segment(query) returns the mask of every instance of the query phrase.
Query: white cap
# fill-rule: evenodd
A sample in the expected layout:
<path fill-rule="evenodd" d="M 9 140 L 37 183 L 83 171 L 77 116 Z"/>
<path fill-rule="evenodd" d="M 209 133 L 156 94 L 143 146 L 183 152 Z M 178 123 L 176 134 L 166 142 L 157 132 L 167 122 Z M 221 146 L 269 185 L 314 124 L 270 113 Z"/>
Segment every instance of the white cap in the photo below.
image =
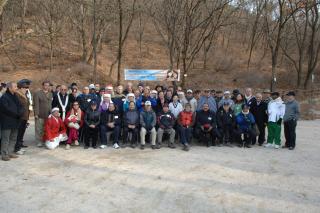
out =
<path fill-rule="evenodd" d="M 156 90 L 152 90 L 151 93 L 153 94 L 157 94 L 157 91 Z"/>
<path fill-rule="evenodd" d="M 89 89 L 95 89 L 95 85 L 94 84 L 90 84 L 89 87 Z"/>
<path fill-rule="evenodd" d="M 190 88 L 189 90 L 188 88 L 187 93 L 193 93 L 193 92 Z"/>
<path fill-rule="evenodd" d="M 111 94 L 103 94 L 103 97 L 106 97 L 111 98 Z"/>
<path fill-rule="evenodd" d="M 60 111 L 58 107 L 56 107 L 52 109 L 51 112 L 51 113 L 55 113 L 53 112 L 57 111 L 59 112 Z"/>
<path fill-rule="evenodd" d="M 106 88 L 108 90 L 113 90 L 113 86 L 111 85 L 107 85 Z"/>
<path fill-rule="evenodd" d="M 151 102 L 150 101 L 146 101 L 145 104 L 146 105 L 151 106 Z"/>
<path fill-rule="evenodd" d="M 227 91 L 224 92 L 224 94 L 231 94 L 231 92 L 227 90 Z"/>
<path fill-rule="evenodd" d="M 130 97 L 135 97 L 134 93 L 128 93 L 127 96 Z"/>

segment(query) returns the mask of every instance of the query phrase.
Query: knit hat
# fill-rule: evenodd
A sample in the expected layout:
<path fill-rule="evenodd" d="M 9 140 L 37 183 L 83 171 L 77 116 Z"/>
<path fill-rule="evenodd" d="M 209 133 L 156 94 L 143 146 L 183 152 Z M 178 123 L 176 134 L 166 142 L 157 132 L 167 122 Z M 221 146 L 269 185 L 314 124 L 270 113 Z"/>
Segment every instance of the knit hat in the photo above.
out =
<path fill-rule="evenodd" d="M 56 107 L 52 109 L 51 112 L 52 113 L 56 112 L 57 110 L 59 112 L 60 111 L 58 107 Z"/>

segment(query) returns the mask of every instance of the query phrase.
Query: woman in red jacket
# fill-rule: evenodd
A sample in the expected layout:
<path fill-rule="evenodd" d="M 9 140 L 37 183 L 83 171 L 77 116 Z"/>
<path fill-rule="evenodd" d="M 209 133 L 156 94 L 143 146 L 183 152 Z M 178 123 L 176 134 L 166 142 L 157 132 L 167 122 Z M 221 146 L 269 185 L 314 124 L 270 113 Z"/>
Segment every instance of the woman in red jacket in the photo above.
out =
<path fill-rule="evenodd" d="M 194 127 L 195 121 L 195 114 L 191 109 L 191 105 L 188 103 L 186 103 L 185 106 L 185 110 L 179 113 L 178 119 L 177 120 L 179 127 L 180 138 L 181 142 L 183 145 L 183 150 L 188 151 L 189 151 L 189 144 L 192 137 L 193 125 Z"/>
<path fill-rule="evenodd" d="M 69 133 L 68 134 L 68 139 L 66 147 L 67 150 L 69 150 L 71 145 L 73 141 L 76 146 L 79 146 L 79 129 L 83 126 L 84 118 L 84 113 L 80 108 L 79 104 L 76 100 L 72 105 L 72 109 L 67 113 L 65 121 L 65 124 L 68 128 Z"/>
<path fill-rule="evenodd" d="M 66 141 L 68 138 L 66 134 L 66 128 L 61 118 L 60 117 L 59 108 L 53 108 L 51 113 L 45 123 L 43 140 L 45 141 L 45 146 L 50 150 L 54 149 L 58 147 L 61 141 Z"/>

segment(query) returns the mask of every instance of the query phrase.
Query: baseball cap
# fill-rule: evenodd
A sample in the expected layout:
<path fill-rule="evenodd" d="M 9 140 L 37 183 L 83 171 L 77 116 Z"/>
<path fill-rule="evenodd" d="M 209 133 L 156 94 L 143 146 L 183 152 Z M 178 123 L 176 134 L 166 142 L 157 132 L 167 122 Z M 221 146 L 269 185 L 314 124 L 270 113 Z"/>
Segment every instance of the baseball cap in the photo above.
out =
<path fill-rule="evenodd" d="M 146 105 L 151 106 L 151 102 L 150 101 L 146 101 L 145 104 Z"/>

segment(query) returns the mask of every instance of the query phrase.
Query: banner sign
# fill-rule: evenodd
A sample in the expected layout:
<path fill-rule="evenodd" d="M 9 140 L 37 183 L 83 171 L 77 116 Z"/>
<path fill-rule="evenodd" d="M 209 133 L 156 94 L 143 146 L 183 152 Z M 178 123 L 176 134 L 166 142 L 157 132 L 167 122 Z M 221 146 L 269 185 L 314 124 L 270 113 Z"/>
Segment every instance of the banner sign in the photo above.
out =
<path fill-rule="evenodd" d="M 180 70 L 152 70 L 134 69 L 126 69 L 124 70 L 125 74 L 125 80 L 140 81 L 180 81 Z"/>

